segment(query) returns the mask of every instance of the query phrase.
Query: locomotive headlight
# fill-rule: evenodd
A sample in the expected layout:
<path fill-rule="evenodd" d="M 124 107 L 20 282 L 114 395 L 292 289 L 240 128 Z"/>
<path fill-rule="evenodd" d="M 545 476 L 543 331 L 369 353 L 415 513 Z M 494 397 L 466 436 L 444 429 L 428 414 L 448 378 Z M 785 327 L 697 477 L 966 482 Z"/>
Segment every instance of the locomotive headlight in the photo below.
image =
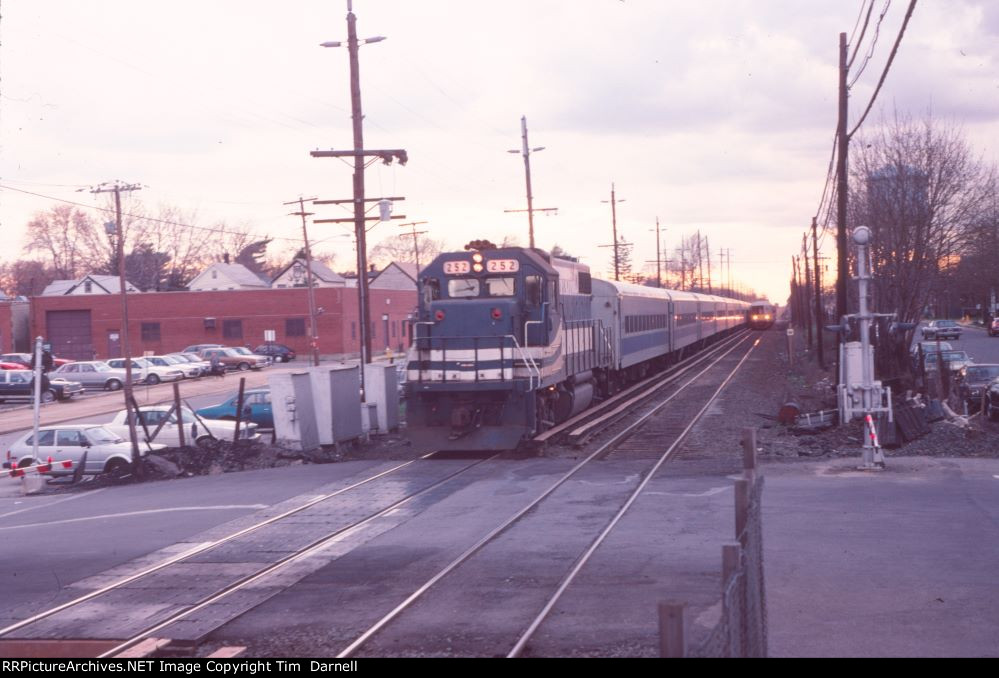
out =
<path fill-rule="evenodd" d="M 475 252 L 472 256 L 473 263 L 474 262 L 478 264 L 481 264 L 483 260 L 483 256 L 480 252 Z"/>
<path fill-rule="evenodd" d="M 483 270 L 483 265 L 480 263 L 474 263 L 472 267 L 473 271 L 477 273 L 481 273 Z"/>

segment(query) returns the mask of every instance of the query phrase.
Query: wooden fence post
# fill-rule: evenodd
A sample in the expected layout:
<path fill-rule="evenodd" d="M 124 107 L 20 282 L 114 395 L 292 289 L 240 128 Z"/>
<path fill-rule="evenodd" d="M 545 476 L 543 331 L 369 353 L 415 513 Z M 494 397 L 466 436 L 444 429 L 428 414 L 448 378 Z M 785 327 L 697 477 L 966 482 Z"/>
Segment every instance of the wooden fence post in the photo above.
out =
<path fill-rule="evenodd" d="M 684 624 L 684 617 L 685 603 L 672 601 L 661 602 L 658 607 L 659 619 L 660 649 L 660 656 L 670 658 L 682 658 L 686 656 L 686 642 Z"/>

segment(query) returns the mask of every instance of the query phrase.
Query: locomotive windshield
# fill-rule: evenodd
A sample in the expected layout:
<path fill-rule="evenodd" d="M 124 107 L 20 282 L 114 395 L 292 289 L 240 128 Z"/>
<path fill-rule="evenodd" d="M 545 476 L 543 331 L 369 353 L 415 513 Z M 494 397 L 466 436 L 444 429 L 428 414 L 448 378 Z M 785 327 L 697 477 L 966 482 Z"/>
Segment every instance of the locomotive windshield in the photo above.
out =
<path fill-rule="evenodd" d="M 475 297 L 479 296 L 480 288 L 479 281 L 474 278 L 462 278 L 458 279 L 452 279 L 448 280 L 448 296 L 454 298 Z"/>
<path fill-rule="evenodd" d="M 499 278 L 485 278 L 487 296 L 494 297 L 499 297 L 514 296 L 515 292 L 515 278 L 511 277 L 503 277 Z"/>

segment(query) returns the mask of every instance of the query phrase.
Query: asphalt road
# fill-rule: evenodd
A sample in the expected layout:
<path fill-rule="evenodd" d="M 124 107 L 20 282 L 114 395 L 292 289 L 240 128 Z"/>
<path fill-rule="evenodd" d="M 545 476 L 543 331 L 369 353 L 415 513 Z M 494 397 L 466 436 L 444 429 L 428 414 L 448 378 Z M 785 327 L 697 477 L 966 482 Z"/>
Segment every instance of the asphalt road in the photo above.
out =
<path fill-rule="evenodd" d="M 348 462 L 339 464 L 290 467 L 113 487 L 75 493 L 0 497 L 0 538 L 5 585 L 0 593 L 0 621 L 24 616 L 27 610 L 38 611 L 75 595 L 72 590 L 60 592 L 61 587 L 186 540 L 205 530 L 310 491 L 347 474 L 358 473 L 380 462 Z"/>

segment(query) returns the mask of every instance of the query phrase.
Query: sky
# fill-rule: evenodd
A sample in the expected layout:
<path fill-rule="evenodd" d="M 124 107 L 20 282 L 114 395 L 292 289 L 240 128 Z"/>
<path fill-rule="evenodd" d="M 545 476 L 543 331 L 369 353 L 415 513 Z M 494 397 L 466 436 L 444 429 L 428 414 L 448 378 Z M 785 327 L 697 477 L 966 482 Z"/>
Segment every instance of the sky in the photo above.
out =
<path fill-rule="evenodd" d="M 504 212 L 526 208 L 523 159 L 506 151 L 521 148 L 521 116 L 526 116 L 532 148 L 531 169 L 535 208 L 557 207 L 557 215 L 535 215 L 536 243 L 544 249 L 557 244 L 606 277 L 610 269 L 611 187 L 616 187 L 618 233 L 635 245 L 634 263 L 655 270 L 655 219 L 660 221 L 664 249 L 698 232 L 707 239 L 717 268 L 719 248 L 731 252 L 731 278 L 781 303 L 787 296 L 792 258 L 820 203 L 836 126 L 839 33 L 852 34 L 867 0 L 502 0 L 353 0 L 359 36 L 388 38 L 359 49 L 365 147 L 407 149 L 407 166 L 374 164 L 366 171 L 367 197 L 405 196 L 393 209 L 406 220 L 378 224 L 368 236 L 370 245 L 402 233 L 399 223 L 427 221 L 418 227 L 458 250 L 471 239 L 515 237 L 527 245 L 527 214 Z M 97 206 L 97 196 L 76 190 L 115 179 L 144 186 L 135 196 L 153 211 L 161 204 L 180 207 L 201 227 L 226 222 L 293 248 L 302 226 L 283 203 L 301 197 L 350 198 L 352 169 L 339 159 L 309 157 L 309 150 L 348 149 L 352 144 L 347 49 L 319 47 L 320 42 L 346 39 L 347 0 L 129 2 L 116 0 L 5 0 L 0 7 L 0 232 L 4 233 L 3 261 L 22 257 L 23 231 L 31 217 L 65 200 Z M 994 0 L 920 0 L 865 130 L 894 109 L 960 124 L 977 155 L 990 164 L 999 161 L 999 8 Z M 875 0 L 874 11 L 851 76 L 872 52 L 850 93 L 851 128 L 874 91 L 909 2 Z M 354 267 L 350 226 L 316 223 L 309 228 L 315 252 L 335 254 L 337 271 Z M 339 206 L 315 206 L 316 219 L 351 216 Z M 822 240 L 822 255 L 836 256 L 831 233 Z M 888 1 L 888 8 L 873 46 L 874 25 Z"/>

